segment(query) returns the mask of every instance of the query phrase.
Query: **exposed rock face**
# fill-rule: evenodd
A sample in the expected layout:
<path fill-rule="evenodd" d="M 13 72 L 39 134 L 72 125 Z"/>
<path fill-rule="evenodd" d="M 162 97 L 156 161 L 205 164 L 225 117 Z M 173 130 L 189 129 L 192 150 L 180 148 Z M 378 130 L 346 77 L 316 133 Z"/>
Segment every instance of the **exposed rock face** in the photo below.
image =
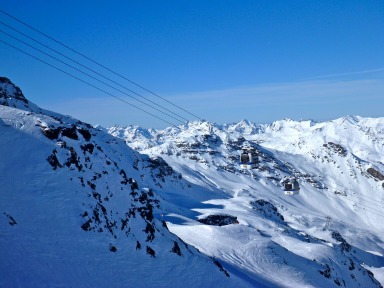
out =
<path fill-rule="evenodd" d="M 20 88 L 11 82 L 8 78 L 4 77 L 0 77 L 0 105 L 2 105 L 20 109 L 37 112 L 41 112 L 41 109 L 34 104 L 27 100 L 24 96 Z"/>
<path fill-rule="evenodd" d="M 334 239 L 339 242 L 340 242 L 340 247 L 341 251 L 351 252 L 351 245 L 343 238 L 339 232 L 337 232 L 333 231 L 331 235 L 333 239 Z"/>
<path fill-rule="evenodd" d="M 16 105 L 10 101 L 10 100 L 14 99 L 23 103 L 28 104 L 29 102 L 24 96 L 20 88 L 12 83 L 8 78 L 4 77 L 0 77 L 0 105 L 8 106 L 12 106 L 16 108 Z"/>
<path fill-rule="evenodd" d="M 380 172 L 375 169 L 371 167 L 372 168 L 368 168 L 367 171 L 368 173 L 376 179 L 380 181 L 384 180 L 384 175 L 380 173 Z"/>
<path fill-rule="evenodd" d="M 153 177 L 158 179 L 164 182 L 164 177 L 169 176 L 176 175 L 177 180 L 182 178 L 181 174 L 176 172 L 160 157 L 156 157 L 148 160 L 149 164 L 148 166 L 152 171 Z"/>
<path fill-rule="evenodd" d="M 284 217 L 279 213 L 277 209 L 274 205 L 267 201 L 262 199 L 257 200 L 250 203 L 255 210 L 265 216 L 266 218 L 276 222 L 283 223 L 284 223 Z"/>
<path fill-rule="evenodd" d="M 227 215 L 221 214 L 223 215 L 209 215 L 208 217 L 200 219 L 198 221 L 204 224 L 216 226 L 223 226 L 233 224 L 237 224 L 239 223 L 236 216 Z"/>
<path fill-rule="evenodd" d="M 323 144 L 323 146 L 329 149 L 335 153 L 336 153 L 343 157 L 347 156 L 347 149 L 345 149 L 342 145 L 331 142 L 327 142 L 329 143 Z"/>
<path fill-rule="evenodd" d="M 52 140 L 57 139 L 63 136 L 67 137 L 74 140 L 78 140 L 80 138 L 77 134 L 78 131 L 87 141 L 89 141 L 91 137 L 91 133 L 87 130 L 83 128 L 84 129 L 79 129 L 75 126 L 77 125 L 72 125 L 69 127 L 58 127 L 52 128 L 46 127 L 42 127 L 42 131 L 45 136 Z M 87 133 L 84 132 L 87 131 Z M 82 131 L 81 133 L 79 132 Z"/>

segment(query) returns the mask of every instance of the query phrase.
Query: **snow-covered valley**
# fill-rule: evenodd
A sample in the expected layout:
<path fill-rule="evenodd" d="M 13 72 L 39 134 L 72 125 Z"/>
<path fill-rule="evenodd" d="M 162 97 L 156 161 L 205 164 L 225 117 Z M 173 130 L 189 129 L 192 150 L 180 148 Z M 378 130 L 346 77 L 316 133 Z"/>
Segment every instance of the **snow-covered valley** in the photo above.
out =
<path fill-rule="evenodd" d="M 91 126 L 78 120 L 39 108 L 24 97 L 19 89 L 6 78 L 0 78 L 0 287 L 106 287 L 383 287 L 384 279 L 384 118 L 366 118 L 350 116 L 326 122 L 281 120 L 267 125 L 257 125 L 246 120 L 233 124 L 220 125 L 202 120 L 162 130 L 148 130 L 135 126 L 103 128 Z M 257 151 L 259 162 L 254 170 L 240 170 L 239 159 L 241 148 L 245 143 Z M 300 184 L 299 194 L 285 195 L 280 181 L 286 176 L 295 176 Z"/>

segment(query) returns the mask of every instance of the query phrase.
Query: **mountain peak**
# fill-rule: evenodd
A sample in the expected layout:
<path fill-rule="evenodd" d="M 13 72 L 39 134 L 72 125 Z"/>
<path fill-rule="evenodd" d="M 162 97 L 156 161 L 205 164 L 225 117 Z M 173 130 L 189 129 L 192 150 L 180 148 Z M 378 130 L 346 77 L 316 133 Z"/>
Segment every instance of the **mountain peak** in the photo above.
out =
<path fill-rule="evenodd" d="M 2 105 L 33 112 L 41 113 L 42 109 L 28 100 L 23 94 L 20 88 L 13 83 L 8 78 L 4 77 L 0 77 L 0 105 Z"/>
<path fill-rule="evenodd" d="M 11 106 L 6 104 L 7 99 L 9 101 L 13 99 L 27 104 L 29 102 L 24 96 L 20 88 L 11 82 L 8 78 L 4 77 L 0 77 L 0 100 L 2 104 L 2 105 Z"/>

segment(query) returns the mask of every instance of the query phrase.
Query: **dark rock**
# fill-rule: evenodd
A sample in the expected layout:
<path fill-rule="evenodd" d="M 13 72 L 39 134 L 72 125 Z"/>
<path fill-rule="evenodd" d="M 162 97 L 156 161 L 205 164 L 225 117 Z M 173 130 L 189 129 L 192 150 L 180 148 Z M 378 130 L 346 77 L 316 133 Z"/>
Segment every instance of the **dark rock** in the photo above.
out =
<path fill-rule="evenodd" d="M 344 147 L 339 144 L 338 144 L 331 142 L 326 143 L 328 144 L 323 144 L 323 146 L 330 149 L 334 152 L 338 154 L 343 157 L 345 157 L 347 155 L 347 151 Z"/>
<path fill-rule="evenodd" d="M 99 146 L 97 145 L 95 146 L 100 152 L 104 153 L 103 149 Z M 115 165 L 116 167 L 116 162 Z M 108 165 L 109 165 L 109 164 L 108 163 Z"/>
<path fill-rule="evenodd" d="M 65 136 L 69 138 L 74 140 L 78 140 L 78 136 L 76 132 L 77 130 L 77 129 L 75 125 L 71 126 L 73 127 L 67 128 L 62 128 L 61 132 L 63 137 L 64 136 Z"/>
<path fill-rule="evenodd" d="M 138 199 L 140 203 L 145 204 L 147 202 L 148 196 L 146 192 L 142 191 L 140 197 Z"/>
<path fill-rule="evenodd" d="M 8 94 L 8 92 L 1 87 L 0 88 L 0 105 L 9 106 L 7 99 L 10 98 L 10 97 L 22 102 L 25 104 L 29 104 L 29 102 L 24 96 L 20 88 L 11 82 L 8 78 L 4 77 L 0 77 L 0 84 L 7 84 L 14 87 L 14 91 L 12 95 Z"/>
<path fill-rule="evenodd" d="M 155 257 L 156 253 L 155 252 L 151 247 L 147 246 L 146 247 L 146 253 L 150 255 L 151 257 Z"/>
<path fill-rule="evenodd" d="M 146 220 L 151 221 L 154 219 L 153 212 L 153 207 L 150 203 L 146 203 L 146 205 L 141 207 L 137 208 L 138 213 L 139 212 L 141 217 Z"/>
<path fill-rule="evenodd" d="M 325 269 L 323 271 L 319 271 L 321 275 L 322 275 L 327 278 L 330 278 L 331 276 L 331 269 L 329 265 L 327 264 L 325 264 Z"/>
<path fill-rule="evenodd" d="M 334 279 L 334 281 L 339 287 L 341 285 L 340 281 L 338 280 L 340 279 Z"/>
<path fill-rule="evenodd" d="M 4 213 L 8 219 L 10 225 L 13 226 L 17 224 L 17 223 L 14 218 L 10 215 L 6 213 Z"/>
<path fill-rule="evenodd" d="M 86 222 L 81 225 L 81 227 L 84 231 L 88 231 L 92 230 L 91 226 L 92 220 L 90 219 L 89 218 Z"/>
<path fill-rule="evenodd" d="M 344 253 L 344 251 L 349 252 L 351 251 L 351 245 L 343 238 L 339 232 L 332 232 L 331 237 L 336 240 L 336 241 L 341 242 L 340 244 L 340 248 Z"/>
<path fill-rule="evenodd" d="M 348 270 L 354 270 L 355 269 L 355 265 L 352 259 L 350 258 L 349 257 L 350 264 L 348 268 L 350 269 Z"/>
<path fill-rule="evenodd" d="M 128 180 L 128 178 L 126 173 L 122 168 L 119 174 L 123 177 L 123 180 L 119 183 L 126 185 L 130 182 L 129 181 L 130 177 Z"/>
<path fill-rule="evenodd" d="M 94 149 L 94 145 L 90 143 L 83 145 L 80 146 L 80 147 L 83 151 L 85 156 L 85 152 L 90 152 L 88 153 L 92 154 Z"/>
<path fill-rule="evenodd" d="M 78 170 L 79 171 L 81 171 L 82 167 L 81 162 L 80 164 L 79 159 L 76 152 L 73 147 L 70 147 L 69 149 L 71 153 L 71 155 L 67 160 L 65 164 L 68 168 L 69 167 L 72 165 L 70 164 L 74 164 Z"/>
<path fill-rule="evenodd" d="M 149 162 L 149 166 L 148 167 L 152 169 L 155 177 L 163 180 L 164 182 L 164 177 L 167 176 L 171 176 L 169 175 L 175 174 L 174 170 L 169 166 L 167 162 L 166 162 L 160 157 L 155 157 L 157 158 L 149 159 L 148 162 Z"/>
<path fill-rule="evenodd" d="M 89 141 L 91 139 L 92 135 L 89 131 L 89 130 L 81 128 L 79 128 L 78 131 L 83 137 L 86 141 Z"/>
<path fill-rule="evenodd" d="M 59 161 L 56 155 L 57 151 L 54 149 L 51 155 L 47 157 L 47 160 L 52 167 L 54 171 L 55 170 L 58 168 L 61 168 L 62 166 Z"/>
<path fill-rule="evenodd" d="M 171 248 L 171 252 L 172 252 L 178 255 L 179 256 L 183 255 L 182 254 L 179 246 L 177 242 L 175 241 L 174 240 L 174 245 L 172 249 Z"/>
<path fill-rule="evenodd" d="M 137 182 L 133 179 L 132 178 L 131 188 L 132 192 L 133 192 L 139 188 Z"/>
<path fill-rule="evenodd" d="M 214 263 L 220 270 L 221 271 L 228 277 L 230 277 L 229 273 L 225 270 L 221 264 L 221 263 L 214 259 L 213 260 Z"/>
<path fill-rule="evenodd" d="M 148 222 L 147 221 L 146 229 L 142 231 L 144 231 L 147 235 L 147 239 L 145 240 L 150 242 L 154 240 L 155 236 L 155 230 L 153 225 L 155 224 L 152 224 Z"/>
<path fill-rule="evenodd" d="M 376 179 L 380 181 L 384 180 L 384 175 L 380 173 L 380 172 L 375 169 L 371 167 L 372 168 L 368 168 L 367 171 L 368 173 Z"/>
<path fill-rule="evenodd" d="M 85 187 L 84 180 L 84 178 L 82 177 L 78 177 L 80 180 L 82 187 Z"/>
<path fill-rule="evenodd" d="M 102 202 L 101 198 L 101 194 L 95 191 L 92 192 L 94 199 L 95 199 L 100 203 Z M 93 186 L 90 188 L 94 189 L 96 188 L 92 188 Z M 96 187 L 95 185 L 94 187 Z"/>
<path fill-rule="evenodd" d="M 220 214 L 216 215 L 210 215 L 207 217 L 202 219 L 198 219 L 199 222 L 204 224 L 218 226 L 223 226 L 233 224 L 237 224 L 239 223 L 237 219 L 237 217 L 229 215 L 224 214 L 218 215 Z"/>
<path fill-rule="evenodd" d="M 123 230 L 128 227 L 129 217 L 128 217 L 124 219 L 121 219 L 121 230 Z"/>
<path fill-rule="evenodd" d="M 284 217 L 279 213 L 277 209 L 274 205 L 267 201 L 262 199 L 257 200 L 250 203 L 254 209 L 270 220 L 277 222 L 284 223 Z"/>
<path fill-rule="evenodd" d="M 58 138 L 60 134 L 60 130 L 61 132 L 60 128 L 49 128 L 47 127 L 42 129 L 42 133 L 48 138 L 51 140 L 53 140 L 58 139 Z"/>

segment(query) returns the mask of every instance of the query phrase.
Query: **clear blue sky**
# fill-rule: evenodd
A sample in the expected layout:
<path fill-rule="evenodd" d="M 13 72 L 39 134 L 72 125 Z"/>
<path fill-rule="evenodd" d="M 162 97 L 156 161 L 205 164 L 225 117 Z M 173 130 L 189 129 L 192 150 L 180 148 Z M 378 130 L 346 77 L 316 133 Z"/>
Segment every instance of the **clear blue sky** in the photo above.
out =
<path fill-rule="evenodd" d="M 384 117 L 384 0 L 268 1 L 264 0 L 240 1 L 97 1 L 0 0 L 0 9 L 12 15 L 69 46 L 204 119 L 222 124 L 239 121 L 244 118 L 257 123 L 267 123 L 285 118 L 323 121 L 349 115 Z M 86 122 L 108 126 L 115 124 L 162 128 L 169 125 L 74 79 L 5 45 L 0 42 L 0 75 L 9 78 L 22 89 L 26 97 L 41 107 L 77 117 Z M 88 62 L 8 17 L 0 12 L 1 21 L 92 68 L 123 85 L 190 120 L 194 118 L 144 91 Z M 88 78 L 35 51 L 0 32 L 0 40 L 10 43 L 82 78 Z M 108 87 L 96 84 L 111 93 L 155 114 L 148 105 L 143 105 Z M 42 47 L 21 36 L 0 23 L 0 29 L 42 49 Z M 160 113 L 162 118 L 176 124 L 180 123 Z"/>

